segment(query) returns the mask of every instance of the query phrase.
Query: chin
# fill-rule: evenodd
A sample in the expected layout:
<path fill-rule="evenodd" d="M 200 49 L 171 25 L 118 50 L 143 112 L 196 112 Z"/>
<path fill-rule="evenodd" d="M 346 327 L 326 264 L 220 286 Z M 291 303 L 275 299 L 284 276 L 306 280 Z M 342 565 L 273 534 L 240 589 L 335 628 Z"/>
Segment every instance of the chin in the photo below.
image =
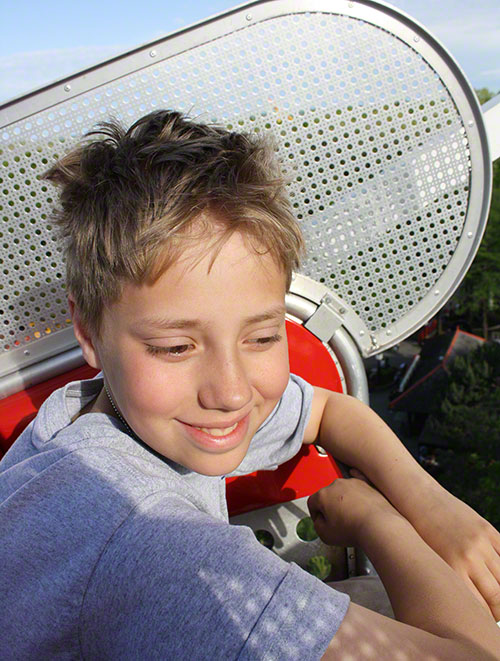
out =
<path fill-rule="evenodd" d="M 190 465 L 186 467 L 200 474 L 212 477 L 219 476 L 221 477 L 229 474 L 236 470 L 243 460 L 247 452 L 244 452 L 235 456 L 214 455 L 194 462 Z"/>

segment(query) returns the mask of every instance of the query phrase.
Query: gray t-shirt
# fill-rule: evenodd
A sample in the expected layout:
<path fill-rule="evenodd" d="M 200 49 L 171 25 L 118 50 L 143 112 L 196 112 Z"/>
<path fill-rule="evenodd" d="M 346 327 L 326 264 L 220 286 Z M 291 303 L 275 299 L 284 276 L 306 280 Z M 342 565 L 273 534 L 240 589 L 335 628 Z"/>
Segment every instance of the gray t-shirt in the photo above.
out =
<path fill-rule="evenodd" d="M 102 379 L 72 383 L 52 395 L 0 463 L 0 603 L 0 658 L 5 661 L 13 659 L 208 660 L 319 660 L 346 613 L 349 599 L 261 546 L 247 527 L 228 525 L 224 478 L 199 475 L 169 461 L 127 435 L 119 420 L 105 414 L 91 413 L 70 421 L 102 388 Z M 281 400 L 257 432 L 237 473 L 275 467 L 297 454 L 310 411 L 312 388 L 293 375 Z"/>

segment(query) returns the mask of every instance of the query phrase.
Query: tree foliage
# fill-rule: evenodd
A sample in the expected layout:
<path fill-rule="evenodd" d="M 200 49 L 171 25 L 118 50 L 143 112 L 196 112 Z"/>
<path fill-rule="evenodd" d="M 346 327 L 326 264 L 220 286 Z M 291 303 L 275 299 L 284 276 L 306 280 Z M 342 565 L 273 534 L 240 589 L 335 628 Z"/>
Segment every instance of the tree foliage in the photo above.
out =
<path fill-rule="evenodd" d="M 459 307 L 459 312 L 467 317 L 471 326 L 481 325 L 484 337 L 488 339 L 488 331 L 491 320 L 500 317 L 500 159 L 493 163 L 493 185 L 491 205 L 486 230 L 477 254 L 473 263 L 454 299 Z M 494 95 L 488 90 L 484 88 L 476 91 L 482 104 Z"/>
<path fill-rule="evenodd" d="M 464 357 L 460 357 L 455 360 L 450 371 L 448 388 L 439 410 L 430 417 L 429 431 L 447 443 L 449 449 L 437 451 L 438 469 L 436 477 L 447 489 L 469 504 L 498 528 L 500 528 L 500 344 L 488 343 Z"/>

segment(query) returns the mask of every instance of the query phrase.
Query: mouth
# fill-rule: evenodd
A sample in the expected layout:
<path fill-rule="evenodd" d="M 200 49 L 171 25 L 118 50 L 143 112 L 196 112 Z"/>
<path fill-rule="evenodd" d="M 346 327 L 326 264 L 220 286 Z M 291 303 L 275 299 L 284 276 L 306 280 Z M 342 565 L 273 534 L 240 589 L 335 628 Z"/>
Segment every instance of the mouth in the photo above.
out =
<path fill-rule="evenodd" d="M 232 449 L 240 445 L 246 437 L 248 429 L 250 414 L 247 415 L 228 426 L 210 426 L 210 427 L 191 425 L 185 422 L 179 421 L 190 439 L 194 444 L 205 450 L 213 452 L 224 452 Z"/>
<path fill-rule="evenodd" d="M 205 427 L 198 427 L 194 426 L 194 428 L 204 432 L 207 434 L 218 437 L 222 437 L 227 435 L 234 431 L 237 427 L 239 423 L 238 422 L 227 428 L 223 428 L 213 427 L 209 428 Z"/>

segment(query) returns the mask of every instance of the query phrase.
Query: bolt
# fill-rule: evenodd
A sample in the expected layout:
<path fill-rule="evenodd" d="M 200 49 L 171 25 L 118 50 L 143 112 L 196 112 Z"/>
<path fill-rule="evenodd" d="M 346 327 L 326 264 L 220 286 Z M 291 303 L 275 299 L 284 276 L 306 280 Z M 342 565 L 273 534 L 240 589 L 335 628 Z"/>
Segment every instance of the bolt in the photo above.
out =
<path fill-rule="evenodd" d="M 346 312 L 347 312 L 345 308 L 340 308 L 339 310 L 339 314 L 342 315 L 346 314 Z"/>
<path fill-rule="evenodd" d="M 64 87 L 64 90 L 67 92 L 71 91 L 71 86 L 70 84 L 66 84 Z"/>
<path fill-rule="evenodd" d="M 441 293 L 440 292 L 439 290 L 435 290 L 434 293 L 435 296 L 437 296 Z"/>
<path fill-rule="evenodd" d="M 471 239 L 473 238 L 473 234 L 472 232 L 468 232 L 467 234 L 467 238 Z"/>
<path fill-rule="evenodd" d="M 156 57 L 157 53 L 155 50 L 151 50 L 149 54 L 151 58 L 152 58 Z"/>
<path fill-rule="evenodd" d="M 474 126 L 474 122 L 473 120 L 469 120 L 468 122 L 468 126 L 470 127 Z"/>
<path fill-rule="evenodd" d="M 252 20 L 252 16 L 250 13 L 246 15 L 246 19 L 247 21 L 251 21 Z"/>
<path fill-rule="evenodd" d="M 24 352 L 24 356 L 25 354 L 26 356 L 30 355 L 30 351 L 28 350 L 24 350 L 23 354 Z"/>
<path fill-rule="evenodd" d="M 413 40 L 416 44 L 417 43 L 421 40 L 420 39 L 416 34 L 413 38 Z"/>

